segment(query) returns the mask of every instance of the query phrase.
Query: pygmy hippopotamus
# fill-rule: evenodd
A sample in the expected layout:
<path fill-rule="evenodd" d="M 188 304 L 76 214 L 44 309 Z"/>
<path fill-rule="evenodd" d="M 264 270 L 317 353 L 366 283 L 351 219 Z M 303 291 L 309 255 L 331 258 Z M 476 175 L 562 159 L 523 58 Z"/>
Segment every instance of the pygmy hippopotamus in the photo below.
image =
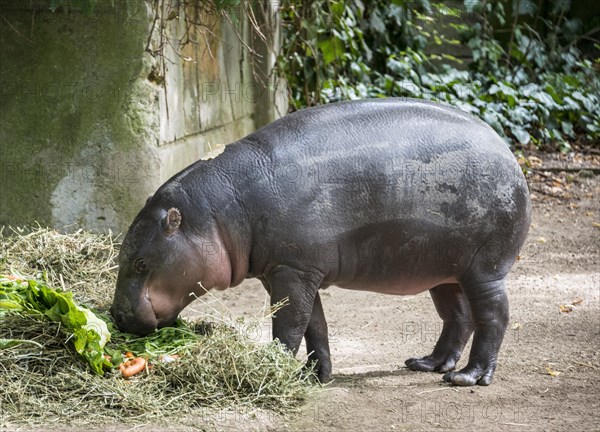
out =
<path fill-rule="evenodd" d="M 509 147 L 488 125 L 468 114 L 445 105 L 416 100 L 391 98 L 337 103 L 300 110 L 286 116 L 226 147 L 222 154 L 211 160 L 200 160 L 169 179 L 150 197 L 131 225 L 120 249 L 118 278 L 112 311 L 119 329 L 143 335 L 172 324 L 184 307 L 207 290 L 236 286 L 246 278 L 258 278 L 270 294 L 271 303 L 289 302 L 273 316 L 273 335 L 295 354 L 303 338 L 319 379 L 327 382 L 332 370 L 326 322 L 318 290 L 333 285 L 343 288 L 404 295 L 429 291 L 444 327 L 431 355 L 405 361 L 411 370 L 446 372 L 442 379 L 456 385 L 489 385 L 496 367 L 498 354 L 509 318 L 505 280 L 524 242 L 529 227 L 531 206 L 526 181 Z M 453 370 L 471 334 L 475 333 L 468 363 L 460 371 Z"/>

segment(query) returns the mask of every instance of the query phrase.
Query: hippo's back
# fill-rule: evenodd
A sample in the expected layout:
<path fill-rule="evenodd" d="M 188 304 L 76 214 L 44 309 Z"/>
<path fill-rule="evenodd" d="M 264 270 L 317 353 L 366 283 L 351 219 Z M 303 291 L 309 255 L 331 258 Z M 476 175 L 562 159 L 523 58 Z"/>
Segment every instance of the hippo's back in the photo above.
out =
<path fill-rule="evenodd" d="M 270 202 L 283 213 L 296 212 L 307 217 L 320 217 L 327 211 L 351 211 L 355 221 L 361 225 L 365 221 L 388 221 L 402 216 L 436 222 L 440 214 L 450 221 L 470 225 L 495 208 L 502 213 L 512 205 L 509 195 L 515 190 L 526 192 L 527 186 L 519 167 L 505 142 L 484 122 L 455 108 L 420 100 L 391 98 L 338 103 L 311 108 L 291 114 L 248 136 L 241 142 L 257 153 L 260 164 L 252 166 L 254 182 L 241 184 L 240 188 L 250 188 L 267 198 L 267 203 L 256 197 L 261 206 Z"/>
<path fill-rule="evenodd" d="M 310 158 L 325 159 L 329 156 L 337 160 L 342 152 L 350 157 L 360 157 L 379 152 L 391 156 L 427 162 L 436 154 L 458 151 L 471 151 L 473 155 L 479 152 L 500 154 L 512 161 L 513 157 L 507 146 L 491 127 L 475 117 L 460 110 L 446 105 L 415 99 L 389 98 L 348 101 L 305 109 L 286 116 L 257 131 L 245 138 L 270 156 L 275 164 L 294 162 L 301 163 L 305 160 L 312 162 Z"/>

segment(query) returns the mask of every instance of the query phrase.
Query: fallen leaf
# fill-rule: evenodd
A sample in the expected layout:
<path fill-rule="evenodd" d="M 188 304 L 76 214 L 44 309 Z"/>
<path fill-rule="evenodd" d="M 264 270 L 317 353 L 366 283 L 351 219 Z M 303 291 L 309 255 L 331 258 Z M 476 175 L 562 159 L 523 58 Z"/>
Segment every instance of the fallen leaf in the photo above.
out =
<path fill-rule="evenodd" d="M 594 216 L 594 212 L 590 211 L 586 211 L 588 212 L 585 212 L 585 216 L 590 217 Z"/>
<path fill-rule="evenodd" d="M 520 323 L 516 323 L 510 328 L 513 330 L 517 330 L 521 328 L 521 324 Z"/>
<path fill-rule="evenodd" d="M 598 228 L 600 228 L 600 223 L 596 222 L 592 222 L 592 226 Z"/>
<path fill-rule="evenodd" d="M 545 368 L 548 374 L 553 377 L 557 376 L 561 374 L 562 374 L 562 372 L 553 370 L 549 367 L 551 366 L 546 366 L 546 368 Z"/>
<path fill-rule="evenodd" d="M 559 308 L 561 312 L 565 313 L 569 313 L 573 311 L 574 307 L 573 305 L 559 305 Z"/>
<path fill-rule="evenodd" d="M 537 237 L 537 242 L 540 243 L 546 243 L 547 240 L 543 237 L 539 237 L 538 239 Z"/>
<path fill-rule="evenodd" d="M 577 298 L 570 303 L 575 306 L 580 304 L 582 303 L 584 299 L 579 297 Z"/>

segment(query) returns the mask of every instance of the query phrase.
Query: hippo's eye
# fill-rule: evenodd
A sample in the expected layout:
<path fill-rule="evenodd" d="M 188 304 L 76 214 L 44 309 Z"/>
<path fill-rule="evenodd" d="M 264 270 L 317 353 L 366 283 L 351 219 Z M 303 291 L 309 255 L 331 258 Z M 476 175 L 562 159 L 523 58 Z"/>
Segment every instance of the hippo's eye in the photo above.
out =
<path fill-rule="evenodd" d="M 142 258 L 137 258 L 134 262 L 134 266 L 135 270 L 139 275 L 148 271 L 148 265 L 144 259 Z"/>

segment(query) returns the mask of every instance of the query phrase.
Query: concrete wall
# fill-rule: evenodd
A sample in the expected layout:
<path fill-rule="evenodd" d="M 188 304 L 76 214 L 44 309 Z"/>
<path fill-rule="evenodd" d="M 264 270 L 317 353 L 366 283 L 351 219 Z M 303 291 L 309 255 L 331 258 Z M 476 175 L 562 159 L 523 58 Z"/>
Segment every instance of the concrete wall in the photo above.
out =
<path fill-rule="evenodd" d="M 198 43 L 179 47 L 177 43 L 184 29 L 183 17 L 168 21 L 166 33 L 174 47 L 165 49 L 165 76 L 156 78 L 162 71 L 158 58 L 146 52 L 146 46 L 155 49 L 161 42 L 158 32 L 150 33 L 154 16 L 151 6 L 143 1 L 131 2 L 128 11 L 123 0 L 110 7 L 110 2 L 101 2 L 93 16 L 87 17 L 75 10 L 50 13 L 48 1 L 3 0 L 1 4 L 0 35 L 0 225 L 19 225 L 39 223 L 69 230 L 79 228 L 124 231 L 148 196 L 165 180 L 209 151 L 234 141 L 278 115 L 273 104 L 265 105 L 265 101 L 273 100 L 273 93 L 255 82 L 248 54 L 237 34 L 259 51 L 262 41 L 256 41 L 248 23 L 241 19 L 234 30 L 219 14 L 202 16 L 212 36 L 194 35 Z M 264 73 L 273 61 L 267 55 L 255 68 Z"/>

